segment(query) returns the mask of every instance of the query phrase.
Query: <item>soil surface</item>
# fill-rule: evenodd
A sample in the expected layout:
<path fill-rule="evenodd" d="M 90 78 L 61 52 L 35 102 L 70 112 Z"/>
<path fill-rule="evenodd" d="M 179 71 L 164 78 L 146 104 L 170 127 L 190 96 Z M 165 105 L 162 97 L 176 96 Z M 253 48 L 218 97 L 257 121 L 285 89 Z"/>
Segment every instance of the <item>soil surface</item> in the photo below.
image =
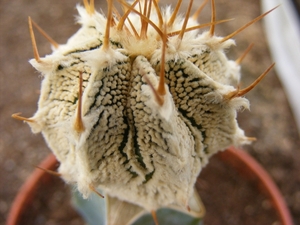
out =
<path fill-rule="evenodd" d="M 41 135 L 33 135 L 28 126 L 11 118 L 11 114 L 21 111 L 23 116 L 28 117 L 32 116 L 36 110 L 41 78 L 37 72 L 26 62 L 33 57 L 31 42 L 28 30 L 27 17 L 29 16 L 45 30 L 55 40 L 59 43 L 65 43 L 70 36 L 80 27 L 74 23 L 74 15 L 78 15 L 74 6 L 80 0 L 54 0 L 50 1 L 46 0 L 33 1 L 25 0 L 1 0 L 0 5 L 0 93 L 0 204 L 0 224 L 4 224 L 12 202 L 19 189 L 33 170 L 50 152 Z M 251 145 L 242 147 L 258 160 L 270 174 L 283 194 L 296 224 L 300 224 L 300 145 L 299 135 L 284 91 L 281 84 L 273 69 L 256 88 L 245 96 L 251 101 L 251 111 L 240 112 L 238 117 L 240 125 L 245 131 L 247 136 L 256 137 L 257 141 Z M 272 63 L 264 33 L 262 21 L 260 21 L 239 34 L 235 38 L 237 46 L 228 50 L 229 57 L 233 59 L 238 58 L 250 43 L 255 43 L 254 47 L 242 63 L 242 80 L 241 87 L 245 87 L 251 83 Z M 224 36 L 230 33 L 260 14 L 260 1 L 216 0 L 217 19 L 237 18 L 235 20 L 216 26 L 216 35 Z M 37 45 L 41 56 L 52 53 L 48 43 L 41 35 L 36 32 Z M 204 23 L 210 20 L 210 7 L 207 6 L 199 18 L 200 22 Z M 97 9 L 101 8 L 106 11 L 106 2 L 97 0 Z M 215 205 L 215 211 L 225 210 L 223 205 Z M 229 194 L 224 194 L 223 199 L 230 198 Z M 194 10 L 198 4 L 196 0 Z M 184 11 L 187 5 L 182 7 Z M 265 204 L 262 199 L 261 204 Z M 239 202 L 234 203 L 238 206 Z"/>

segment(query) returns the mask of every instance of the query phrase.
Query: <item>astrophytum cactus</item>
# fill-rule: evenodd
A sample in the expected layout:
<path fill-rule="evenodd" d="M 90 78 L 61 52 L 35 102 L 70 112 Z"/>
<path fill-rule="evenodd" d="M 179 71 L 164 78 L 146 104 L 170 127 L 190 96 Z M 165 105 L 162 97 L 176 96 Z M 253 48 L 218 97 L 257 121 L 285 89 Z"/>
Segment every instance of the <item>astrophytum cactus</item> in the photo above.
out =
<path fill-rule="evenodd" d="M 83 6 L 77 5 L 79 14 L 78 21 L 82 27 L 64 45 L 59 45 L 50 39 L 54 49 L 52 54 L 41 58 L 36 47 L 32 25 L 44 33 L 29 17 L 29 24 L 35 56 L 30 62 L 43 76 L 38 109 L 34 116 L 28 119 L 14 113 L 14 117 L 25 121 L 30 125 L 34 133 L 41 132 L 60 163 L 59 173 L 66 182 L 75 185 L 83 197 L 88 197 L 91 191 L 98 192 L 100 189 L 105 197 L 118 199 L 150 212 L 155 216 L 155 211 L 163 207 L 169 207 L 196 214 L 202 210 L 194 187 L 197 177 L 212 155 L 232 145 L 241 145 L 250 143 L 252 139 L 245 136 L 237 123 L 236 116 L 239 109 L 249 107 L 249 101 L 242 96 L 253 88 L 271 68 L 266 71 L 248 88 L 239 90 L 240 71 L 239 60 L 233 61 L 226 57 L 225 50 L 234 44 L 233 36 L 268 13 L 263 14 L 235 32 L 225 37 L 214 36 L 214 25 L 225 21 L 215 21 L 214 1 L 212 1 L 212 18 L 210 24 L 197 24 L 197 17 L 206 2 L 199 9 L 194 15 L 190 16 L 193 0 L 190 1 L 186 14 L 182 17 L 177 14 L 182 0 L 177 3 L 174 10 L 169 7 L 160 9 L 156 0 L 136 0 L 130 3 L 120 0 L 123 10 L 123 16 L 116 10 L 112 0 L 108 0 L 108 11 L 106 17 L 95 11 L 94 3 L 86 0 Z M 199 32 L 200 28 L 208 27 L 208 31 Z"/>

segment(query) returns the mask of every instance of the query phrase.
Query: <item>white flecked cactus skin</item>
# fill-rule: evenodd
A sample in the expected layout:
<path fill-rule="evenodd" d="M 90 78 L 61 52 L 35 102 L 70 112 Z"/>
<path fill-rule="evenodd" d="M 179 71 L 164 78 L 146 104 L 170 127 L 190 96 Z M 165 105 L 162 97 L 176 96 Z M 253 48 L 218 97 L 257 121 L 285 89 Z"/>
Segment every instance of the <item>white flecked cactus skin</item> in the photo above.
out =
<path fill-rule="evenodd" d="M 176 16 L 170 6 L 159 10 L 155 1 L 137 1 L 133 3 L 122 3 L 125 8 L 124 17 L 116 15 L 107 18 L 94 10 L 92 4 L 85 2 L 85 7 L 77 6 L 79 14 L 78 21 L 82 26 L 65 44 L 56 47 L 51 55 L 29 61 L 44 77 L 37 111 L 33 117 L 27 120 L 34 133 L 41 132 L 60 163 L 59 172 L 65 181 L 76 185 L 79 190 L 86 198 L 95 187 L 103 190 L 105 194 L 137 205 L 149 211 L 164 207 L 178 207 L 184 209 L 191 207 L 189 203 L 194 194 L 194 185 L 200 172 L 213 154 L 230 146 L 247 144 L 251 142 L 237 124 L 236 116 L 239 109 L 249 107 L 249 101 L 239 94 L 240 67 L 238 63 L 227 58 L 224 51 L 235 43 L 232 39 L 213 36 L 212 28 L 214 21 L 210 25 L 210 30 L 201 33 L 199 29 L 188 29 L 199 25 L 194 18 Z"/>

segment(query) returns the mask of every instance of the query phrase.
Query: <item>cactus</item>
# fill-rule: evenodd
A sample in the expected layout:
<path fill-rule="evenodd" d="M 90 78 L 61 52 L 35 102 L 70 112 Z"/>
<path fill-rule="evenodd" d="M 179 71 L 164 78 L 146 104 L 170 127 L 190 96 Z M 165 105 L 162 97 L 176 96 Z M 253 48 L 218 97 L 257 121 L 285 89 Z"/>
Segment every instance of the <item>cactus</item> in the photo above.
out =
<path fill-rule="evenodd" d="M 212 0 L 212 14 L 210 23 L 200 24 L 196 20 L 207 0 L 191 15 L 192 0 L 184 16 L 180 16 L 178 12 L 182 1 L 178 1 L 174 8 L 168 7 L 160 8 L 156 0 L 136 0 L 130 3 L 119 0 L 123 8 L 123 14 L 117 11 L 112 0 L 108 0 L 108 11 L 106 17 L 95 10 L 94 1 L 84 0 L 84 6 L 77 5 L 79 16 L 76 21 L 82 26 L 65 44 L 59 45 L 29 18 L 29 25 L 35 57 L 30 62 L 43 76 L 40 98 L 38 104 L 38 111 L 30 118 L 25 118 L 15 113 L 13 117 L 27 122 L 35 133 L 41 132 L 50 148 L 60 162 L 59 175 L 68 183 L 76 187 L 77 192 L 73 199 L 77 208 L 87 217 L 91 224 L 148 224 L 149 216 L 140 217 L 150 212 L 156 224 L 168 215 L 172 217 L 179 216 L 183 221 L 179 220 L 179 224 L 198 224 L 205 210 L 194 187 L 197 177 L 212 155 L 232 145 L 250 144 L 254 139 L 245 136 L 243 130 L 239 128 L 236 118 L 238 110 L 248 108 L 250 103 L 243 96 L 255 86 L 271 69 L 273 64 L 252 84 L 246 88 L 239 90 L 240 70 L 240 62 L 243 57 L 235 61 L 229 60 L 224 51 L 236 43 L 231 38 L 245 28 L 263 17 L 272 10 L 268 11 L 226 37 L 217 37 L 214 33 L 215 25 L 226 21 L 216 21 L 214 1 Z M 33 27 L 46 36 L 53 46 L 53 53 L 44 57 L 39 56 L 34 36 Z M 167 220 L 159 224 L 167 224 L 174 223 Z M 81 198 L 89 198 L 93 200 L 86 202 Z M 96 209 L 102 205 L 106 210 Z M 203 28 L 208 31 L 199 32 Z"/>

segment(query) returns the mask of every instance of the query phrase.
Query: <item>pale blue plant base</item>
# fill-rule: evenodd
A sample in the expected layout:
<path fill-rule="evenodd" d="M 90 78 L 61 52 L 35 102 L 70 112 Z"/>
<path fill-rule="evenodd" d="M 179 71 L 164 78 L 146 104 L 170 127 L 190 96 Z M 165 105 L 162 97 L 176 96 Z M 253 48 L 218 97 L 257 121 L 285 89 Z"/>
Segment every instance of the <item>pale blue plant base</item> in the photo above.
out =
<path fill-rule="evenodd" d="M 81 195 L 78 191 L 74 190 L 72 193 L 72 206 L 76 209 L 86 222 L 89 225 L 106 225 L 106 201 L 94 193 L 92 193 L 88 199 L 83 199 Z M 203 225 L 202 219 L 193 217 L 182 212 L 167 208 L 163 208 L 156 211 L 159 225 Z M 154 221 L 151 214 L 147 213 L 148 214 L 144 214 L 131 225 L 154 225 Z"/>

